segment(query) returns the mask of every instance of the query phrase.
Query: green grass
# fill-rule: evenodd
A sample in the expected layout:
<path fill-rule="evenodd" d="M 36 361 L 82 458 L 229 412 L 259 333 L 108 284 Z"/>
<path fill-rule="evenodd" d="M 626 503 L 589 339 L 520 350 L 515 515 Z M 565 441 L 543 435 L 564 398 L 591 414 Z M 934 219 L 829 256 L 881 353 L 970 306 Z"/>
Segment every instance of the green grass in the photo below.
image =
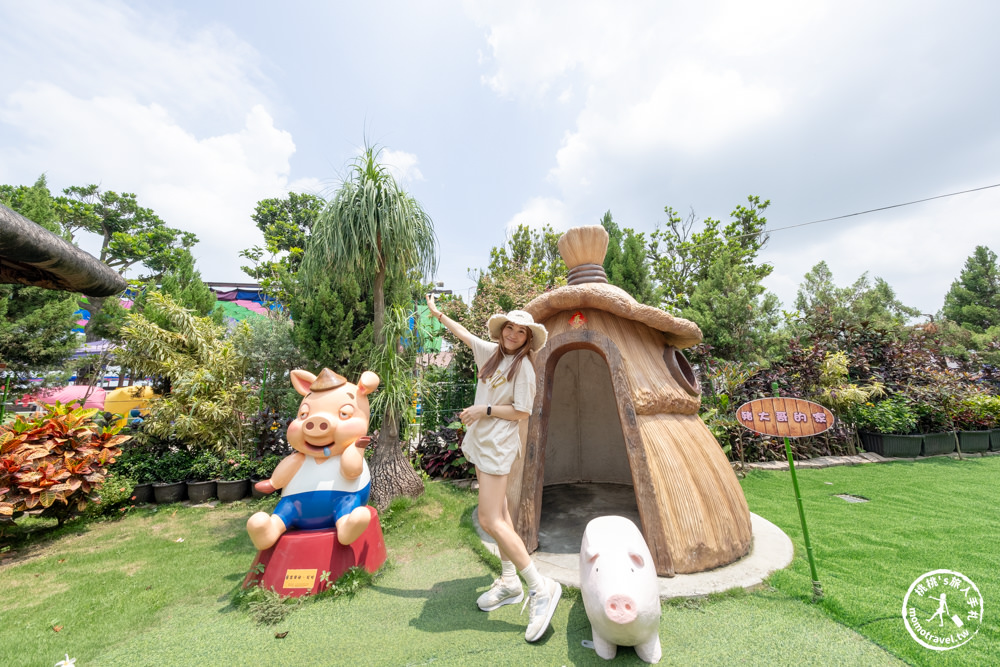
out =
<path fill-rule="evenodd" d="M 1000 598 L 1000 457 L 973 458 L 962 461 L 938 457 L 928 460 L 798 471 L 798 478 L 819 578 L 825 593 L 819 607 L 832 618 L 862 634 L 908 662 L 918 665 L 978 665 L 995 663 L 1000 651 L 1000 631 L 996 611 Z M 977 584 L 985 604 L 984 621 L 978 635 L 965 645 L 949 651 L 932 651 L 917 644 L 907 633 L 901 615 L 902 602 L 911 583 L 927 571 L 946 568 L 964 574 Z M 771 584 L 783 593 L 807 601 L 811 596 L 810 571 L 788 472 L 751 472 L 742 484 L 751 510 L 776 524 L 794 540 L 796 556 L 791 567 L 771 576 Z M 868 498 L 867 503 L 848 503 L 833 494 L 848 494 Z"/>
<path fill-rule="evenodd" d="M 473 600 L 495 576 L 497 562 L 476 539 L 469 520 L 476 494 L 431 482 L 423 498 L 398 503 L 383 517 L 390 562 L 369 586 L 336 597 L 324 596 L 275 608 L 273 601 L 250 605 L 237 592 L 255 554 L 243 526 L 256 507 L 240 503 L 211 509 L 176 506 L 136 512 L 120 521 L 69 525 L 47 537 L 16 540 L 0 561 L 0 666 L 50 666 L 68 653 L 80 665 L 258 665 L 262 664 L 457 665 L 570 665 L 607 664 L 580 643 L 590 639 L 590 627 L 578 592 L 567 589 L 549 631 L 536 645 L 523 642 L 526 619 L 517 604 L 486 614 L 476 611 Z M 997 477 L 999 457 L 958 462 L 943 460 L 800 471 L 799 476 L 825 597 L 820 604 L 809 603 L 810 579 L 788 473 L 753 473 L 742 482 L 752 510 L 782 527 L 796 543 L 796 561 L 759 590 L 664 603 L 660 629 L 664 664 L 857 665 L 900 664 L 896 656 L 913 664 L 988 664 L 999 648 L 991 604 L 1000 599 Z M 899 615 L 903 594 L 916 576 L 935 568 L 957 569 L 977 583 L 985 598 L 987 620 L 978 636 L 961 648 L 944 653 L 925 650 L 910 639 Z M 617 664 L 642 665 L 631 648 L 620 648 Z M 833 496 L 834 492 L 868 496 L 869 504 L 849 504 Z"/>

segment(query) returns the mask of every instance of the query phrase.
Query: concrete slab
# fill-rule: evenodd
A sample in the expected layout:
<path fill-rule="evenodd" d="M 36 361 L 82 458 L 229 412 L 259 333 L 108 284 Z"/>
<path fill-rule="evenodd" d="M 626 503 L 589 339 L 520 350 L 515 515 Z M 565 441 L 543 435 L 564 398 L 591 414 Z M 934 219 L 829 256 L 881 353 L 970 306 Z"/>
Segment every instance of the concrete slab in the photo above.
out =
<path fill-rule="evenodd" d="M 579 588 L 579 550 L 585 525 L 594 517 L 610 514 L 622 515 L 641 526 L 632 486 L 616 484 L 566 484 L 545 487 L 539 536 L 539 548 L 532 556 L 540 572 L 568 586 Z M 705 572 L 658 578 L 660 598 L 702 596 L 735 588 L 749 588 L 761 584 L 772 572 L 785 568 L 791 563 L 794 553 L 792 542 L 777 526 L 751 512 L 752 544 L 748 555 L 730 565 Z M 495 555 L 500 556 L 496 544 L 480 527 L 474 510 L 473 521 L 484 545 Z"/>

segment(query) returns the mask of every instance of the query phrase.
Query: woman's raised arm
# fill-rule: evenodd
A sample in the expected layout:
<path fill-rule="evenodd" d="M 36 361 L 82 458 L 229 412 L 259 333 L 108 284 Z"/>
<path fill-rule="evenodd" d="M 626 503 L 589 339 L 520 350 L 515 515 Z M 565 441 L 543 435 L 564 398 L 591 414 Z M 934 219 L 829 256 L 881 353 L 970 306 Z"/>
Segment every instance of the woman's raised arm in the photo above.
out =
<path fill-rule="evenodd" d="M 429 293 L 426 296 L 427 305 L 432 315 L 436 318 L 457 337 L 463 342 L 470 347 L 475 336 L 459 323 L 454 321 L 437 308 L 434 295 Z"/>

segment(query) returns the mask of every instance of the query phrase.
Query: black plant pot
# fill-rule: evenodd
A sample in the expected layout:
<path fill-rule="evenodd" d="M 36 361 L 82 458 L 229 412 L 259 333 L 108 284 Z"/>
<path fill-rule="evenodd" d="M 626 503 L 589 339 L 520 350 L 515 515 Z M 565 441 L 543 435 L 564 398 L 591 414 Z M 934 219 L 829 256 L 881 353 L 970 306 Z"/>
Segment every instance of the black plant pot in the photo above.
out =
<path fill-rule="evenodd" d="M 193 503 L 204 503 L 216 495 L 216 488 L 217 484 L 214 479 L 209 481 L 187 481 L 187 491 L 188 499 Z"/>
<path fill-rule="evenodd" d="M 134 505 L 154 503 L 154 492 L 152 483 L 145 483 L 143 484 L 137 484 L 134 488 L 132 494 Z"/>
<path fill-rule="evenodd" d="M 154 483 L 153 486 L 154 497 L 157 504 L 165 504 L 181 502 L 185 499 L 187 490 L 185 482 L 178 482 L 174 483 Z"/>
<path fill-rule="evenodd" d="M 981 431 L 959 431 L 959 442 L 963 453 L 978 453 L 988 451 L 990 447 L 990 431 L 985 430 Z"/>
<path fill-rule="evenodd" d="M 221 502 L 232 502 L 243 498 L 249 495 L 250 491 L 250 482 L 248 478 L 241 480 L 219 480 L 217 483 L 217 496 Z"/>
<path fill-rule="evenodd" d="M 944 432 L 942 433 L 932 433 L 924 434 L 922 452 L 923 456 L 932 456 L 936 455 L 949 454 L 955 451 L 955 435 L 950 432 Z"/>

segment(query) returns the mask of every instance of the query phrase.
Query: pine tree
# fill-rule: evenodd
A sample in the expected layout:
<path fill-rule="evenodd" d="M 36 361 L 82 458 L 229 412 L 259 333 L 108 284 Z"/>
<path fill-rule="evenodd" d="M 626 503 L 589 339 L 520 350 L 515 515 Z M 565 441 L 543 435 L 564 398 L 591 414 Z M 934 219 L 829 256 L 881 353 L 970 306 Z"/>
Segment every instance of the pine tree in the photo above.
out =
<path fill-rule="evenodd" d="M 986 246 L 977 246 L 972 256 L 967 259 L 959 278 L 954 282 L 945 297 L 943 311 L 944 316 L 977 333 L 983 333 L 989 328 L 1000 324 L 1000 269 L 997 262 L 997 255 Z"/>

